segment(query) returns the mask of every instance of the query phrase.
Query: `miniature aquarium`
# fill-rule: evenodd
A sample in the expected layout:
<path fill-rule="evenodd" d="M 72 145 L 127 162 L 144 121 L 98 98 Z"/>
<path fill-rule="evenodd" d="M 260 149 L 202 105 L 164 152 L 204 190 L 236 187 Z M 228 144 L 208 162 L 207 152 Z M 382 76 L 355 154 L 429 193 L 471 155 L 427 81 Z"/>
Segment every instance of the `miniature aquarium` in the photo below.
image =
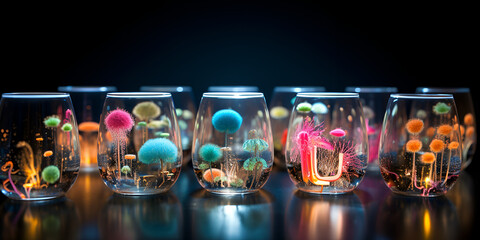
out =
<path fill-rule="evenodd" d="M 143 92 L 167 92 L 171 94 L 175 105 L 175 112 L 177 117 L 178 125 L 180 129 L 181 135 L 181 141 L 183 152 L 183 165 L 186 165 L 191 159 L 191 153 L 193 134 L 194 125 L 195 121 L 196 109 L 196 102 L 195 104 L 192 88 L 188 86 L 143 86 L 139 89 Z"/>
<path fill-rule="evenodd" d="M 106 98 L 100 120 L 100 125 L 98 141 L 98 165 L 101 176 L 107 186 L 117 193 L 128 195 L 146 195 L 164 192 L 170 189 L 178 178 L 182 165 L 182 154 L 181 139 L 172 98 L 170 93 L 138 92 L 140 93 L 109 93 Z"/>
<path fill-rule="evenodd" d="M 290 119 L 286 147 L 286 164 L 289 175 L 294 184 L 302 191 L 323 194 L 336 194 L 349 192 L 355 189 L 365 175 L 368 157 L 368 143 L 364 118 L 360 101 L 357 93 L 298 93 L 295 101 Z"/>
<path fill-rule="evenodd" d="M 264 97 L 262 93 L 204 93 L 199 108 L 195 125 L 193 148 L 193 167 L 197 178 L 202 187 L 211 192 L 225 194 L 248 193 L 257 191 L 265 184 L 271 171 L 273 160 L 273 143 L 269 116 Z"/>
<path fill-rule="evenodd" d="M 378 161 L 378 154 L 379 144 L 383 119 L 386 107 L 391 93 L 395 93 L 398 91 L 396 87 L 346 87 L 345 91 L 358 93 L 362 104 L 362 109 L 363 109 L 369 145 L 369 149 L 368 170 L 379 172 Z"/>
<path fill-rule="evenodd" d="M 439 88 L 423 87 L 419 87 L 416 91 L 417 93 L 432 94 L 452 94 L 454 98 L 457 108 L 459 119 L 459 123 L 455 127 L 459 129 L 462 140 L 463 161 L 462 168 L 463 169 L 469 166 L 473 159 L 475 153 L 477 142 L 476 124 L 475 109 L 469 88 Z"/>
<path fill-rule="evenodd" d="M 97 141 L 99 125 L 98 122 L 101 114 L 104 101 L 108 92 L 113 92 L 117 90 L 115 86 L 60 86 L 57 91 L 69 93 L 76 112 L 78 127 L 80 144 L 81 158 L 81 171 L 95 171 L 97 168 Z"/>
<path fill-rule="evenodd" d="M 379 152 L 380 167 L 381 173 L 387 185 L 393 192 L 407 195 L 420 196 L 436 196 L 445 194 L 452 186 L 458 177 L 462 164 L 462 151 L 460 131 L 458 127 L 459 121 L 453 96 L 449 94 L 391 94 L 383 123 Z"/>
<path fill-rule="evenodd" d="M 290 113 L 293 107 L 296 98 L 296 94 L 300 92 L 324 92 L 326 88 L 319 86 L 303 86 L 293 87 L 281 86 L 274 88 L 271 101 L 269 107 L 270 116 L 272 127 L 273 136 L 274 144 L 274 164 L 279 167 L 285 168 L 285 149 L 288 131 L 288 128 Z"/>
<path fill-rule="evenodd" d="M 78 129 L 72 104 L 69 94 L 65 93 L 3 93 L 0 105 L 0 146 L 1 164 L 0 179 L 2 186 L 2 193 L 11 199 L 32 200 L 44 200 L 63 196 L 69 189 L 77 178 L 80 166 L 80 153 Z"/>

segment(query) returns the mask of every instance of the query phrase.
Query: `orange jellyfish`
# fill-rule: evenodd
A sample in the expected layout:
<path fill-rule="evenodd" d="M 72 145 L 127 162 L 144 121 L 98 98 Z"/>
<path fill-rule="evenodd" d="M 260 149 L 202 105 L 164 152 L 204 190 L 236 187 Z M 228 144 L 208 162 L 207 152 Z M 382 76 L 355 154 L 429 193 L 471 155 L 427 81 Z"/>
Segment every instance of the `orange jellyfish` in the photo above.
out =
<path fill-rule="evenodd" d="M 422 131 L 424 127 L 424 124 L 422 120 L 420 119 L 410 119 L 406 124 L 406 128 L 409 133 L 412 134 L 416 135 Z"/>
<path fill-rule="evenodd" d="M 416 152 L 420 151 L 422 147 L 422 142 L 416 139 L 412 139 L 414 140 L 409 140 L 406 144 L 406 148 L 407 152 L 409 152 L 413 153 L 412 162 L 412 169 L 411 174 L 412 176 L 411 185 L 413 189 L 413 184 L 416 178 L 415 164 L 416 158 L 415 156 Z"/>

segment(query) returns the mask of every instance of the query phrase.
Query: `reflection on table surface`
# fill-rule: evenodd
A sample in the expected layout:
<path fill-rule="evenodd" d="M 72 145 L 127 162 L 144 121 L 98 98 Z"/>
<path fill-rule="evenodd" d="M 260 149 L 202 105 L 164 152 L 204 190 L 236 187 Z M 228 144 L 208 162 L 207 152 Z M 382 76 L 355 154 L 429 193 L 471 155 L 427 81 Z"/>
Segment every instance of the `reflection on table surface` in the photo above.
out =
<path fill-rule="evenodd" d="M 77 181 L 65 197 L 51 201 L 25 202 L 10 200 L 2 196 L 0 200 L 1 232 L 1 239 L 148 239 L 326 239 L 466 239 L 473 235 L 473 227 L 478 218 L 474 215 L 475 201 L 475 182 L 472 176 L 464 172 L 452 190 L 445 197 L 427 198 L 409 197 L 391 193 L 378 174 L 368 174 L 359 187 L 352 193 L 341 195 L 321 195 L 309 194 L 296 190 L 285 171 L 273 171 L 269 180 L 262 190 L 254 194 L 239 196 L 229 196 L 212 194 L 202 189 L 196 180 L 191 167 L 185 167 L 176 184 L 168 193 L 144 197 L 133 197 L 114 194 L 105 185 L 97 172 L 81 172 Z"/>

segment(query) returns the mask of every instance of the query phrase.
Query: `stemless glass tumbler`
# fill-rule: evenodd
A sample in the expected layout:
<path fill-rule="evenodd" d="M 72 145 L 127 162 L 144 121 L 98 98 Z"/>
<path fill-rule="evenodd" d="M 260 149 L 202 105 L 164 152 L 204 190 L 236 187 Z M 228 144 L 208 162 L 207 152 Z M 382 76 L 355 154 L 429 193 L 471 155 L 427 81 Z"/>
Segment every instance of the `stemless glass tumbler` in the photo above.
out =
<path fill-rule="evenodd" d="M 379 156 L 381 173 L 387 185 L 393 192 L 407 195 L 422 196 L 436 196 L 445 194 L 457 179 L 462 165 L 462 151 L 461 140 L 458 125 L 458 116 L 453 96 L 448 94 L 437 94 L 433 95 L 419 94 L 392 94 L 388 103 L 383 124 L 379 150 Z"/>
<path fill-rule="evenodd" d="M 11 199 L 32 200 L 41 200 L 59 197 L 65 194 L 76 180 L 80 166 L 80 159 L 78 129 L 72 104 L 69 94 L 65 93 L 3 93 L 0 105 L 0 148 L 1 164 L 0 179 L 2 183 L 2 193 Z"/>
<path fill-rule="evenodd" d="M 196 120 L 192 156 L 193 167 L 197 178 L 202 187 L 211 192 L 229 194 L 254 192 L 258 190 L 265 184 L 271 171 L 273 160 L 273 143 L 269 116 L 264 97 L 262 93 L 220 93 L 204 93 L 199 108 Z"/>
<path fill-rule="evenodd" d="M 380 138 L 383 119 L 385 111 L 390 95 L 398 91 L 396 87 L 366 87 L 350 86 L 345 89 L 346 92 L 354 92 L 358 93 L 362 104 L 366 124 L 369 146 L 369 150 L 368 169 L 373 171 L 378 172 L 378 150 Z"/>
<path fill-rule="evenodd" d="M 295 101 L 290 119 L 286 148 L 286 161 L 287 169 L 291 179 L 300 190 L 314 193 L 337 194 L 351 191 L 359 184 L 366 172 L 368 156 L 368 143 L 364 118 L 358 93 L 298 93 Z"/>
<path fill-rule="evenodd" d="M 178 123 L 181 133 L 181 140 L 183 152 L 183 165 L 185 165 L 190 161 L 191 157 L 191 149 L 193 136 L 194 122 L 195 124 L 196 105 L 194 99 L 192 88 L 188 86 L 143 86 L 139 89 L 143 92 L 167 92 L 171 94 L 174 102 L 177 119 Z"/>
<path fill-rule="evenodd" d="M 293 87 L 282 86 L 274 88 L 271 101 L 269 106 L 272 128 L 274 143 L 274 147 L 275 165 L 280 167 L 285 168 L 285 148 L 288 130 L 290 112 L 294 103 L 297 93 L 302 92 L 324 92 L 326 88 L 319 86 L 301 86 Z"/>
<path fill-rule="evenodd" d="M 113 92 L 117 90 L 115 86 L 60 86 L 57 91 L 69 93 L 76 111 L 76 115 L 78 124 L 78 129 L 80 136 L 81 164 L 81 171 L 94 171 L 97 167 L 97 141 L 99 125 L 99 120 L 105 98 L 108 92 Z"/>
<path fill-rule="evenodd" d="M 462 138 L 463 162 L 462 169 L 466 168 L 472 161 L 473 157 L 475 153 L 477 142 L 476 121 L 473 101 L 470 92 L 470 88 L 440 88 L 424 87 L 420 87 L 416 89 L 416 93 L 433 94 L 452 94 L 454 98 L 457 108 L 459 119 L 459 125 L 455 127 L 459 127 Z"/>
<path fill-rule="evenodd" d="M 170 189 L 178 178 L 182 165 L 182 151 L 180 134 L 172 98 L 170 93 L 141 93 L 109 93 L 106 98 L 100 120 L 100 125 L 98 141 L 98 164 L 101 176 L 108 187 L 117 193 L 129 195 L 146 195 L 164 192 Z"/>

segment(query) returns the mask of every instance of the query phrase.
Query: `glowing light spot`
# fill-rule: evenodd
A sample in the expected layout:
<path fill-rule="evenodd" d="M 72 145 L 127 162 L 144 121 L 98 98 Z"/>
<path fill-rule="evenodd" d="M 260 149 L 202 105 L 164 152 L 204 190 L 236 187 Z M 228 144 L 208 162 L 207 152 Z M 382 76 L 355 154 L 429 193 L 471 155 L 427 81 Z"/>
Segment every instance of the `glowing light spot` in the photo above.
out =
<path fill-rule="evenodd" d="M 36 141 L 42 141 L 45 140 L 41 137 L 38 137 L 37 136 Z"/>
<path fill-rule="evenodd" d="M 126 154 L 125 157 L 125 159 L 129 160 L 133 160 L 137 158 L 136 157 L 134 154 Z"/>
<path fill-rule="evenodd" d="M 48 157 L 52 155 L 53 155 L 53 151 L 49 150 L 47 152 L 46 150 L 43 154 L 44 157 Z"/>

